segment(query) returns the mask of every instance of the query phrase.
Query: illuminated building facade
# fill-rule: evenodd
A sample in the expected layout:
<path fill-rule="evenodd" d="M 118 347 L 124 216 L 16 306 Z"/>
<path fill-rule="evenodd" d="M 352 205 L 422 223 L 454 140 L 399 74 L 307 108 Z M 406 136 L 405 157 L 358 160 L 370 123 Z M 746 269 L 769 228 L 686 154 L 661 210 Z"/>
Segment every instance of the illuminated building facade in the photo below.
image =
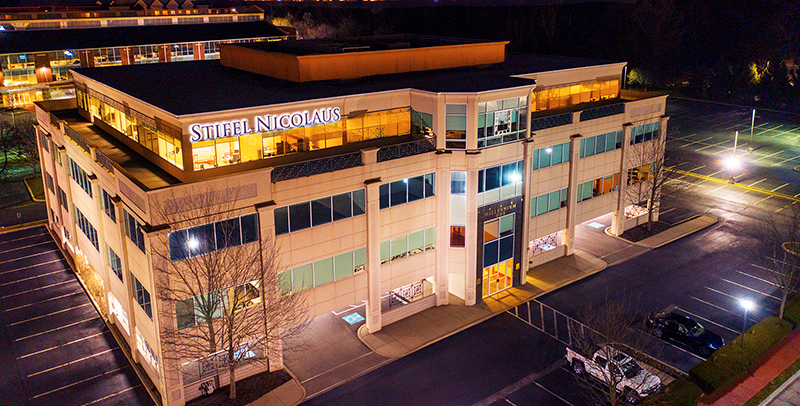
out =
<path fill-rule="evenodd" d="M 469 306 L 525 283 L 528 268 L 573 253 L 575 225 L 613 212 L 612 232 L 618 234 L 642 220 L 625 209 L 630 205 L 621 189 L 628 185 L 628 156 L 638 148 L 664 141 L 666 96 L 634 92 L 619 88 L 625 64 L 505 53 L 505 43 L 416 36 L 386 36 L 326 41 L 289 41 L 221 46 L 220 60 L 75 70 L 76 100 L 37 103 L 43 175 L 48 181 L 49 225 L 71 252 L 80 252 L 103 278 L 115 322 L 125 326 L 129 342 L 170 406 L 198 396 L 197 360 L 184 360 L 181 376 L 166 376 L 160 334 L 166 328 L 191 328 L 196 322 L 184 308 L 167 315 L 147 311 L 146 307 L 161 308 L 155 284 L 153 251 L 168 249 L 174 262 L 195 255 L 191 242 L 199 228 L 157 223 L 153 211 L 191 186 L 242 191 L 229 217 L 243 229 L 241 245 L 269 238 L 280 245 L 280 294 L 308 291 L 311 318 L 363 302 L 367 328 L 371 331 L 433 306 L 447 305 L 453 295 Z M 280 369 L 280 357 L 269 364 Z"/>

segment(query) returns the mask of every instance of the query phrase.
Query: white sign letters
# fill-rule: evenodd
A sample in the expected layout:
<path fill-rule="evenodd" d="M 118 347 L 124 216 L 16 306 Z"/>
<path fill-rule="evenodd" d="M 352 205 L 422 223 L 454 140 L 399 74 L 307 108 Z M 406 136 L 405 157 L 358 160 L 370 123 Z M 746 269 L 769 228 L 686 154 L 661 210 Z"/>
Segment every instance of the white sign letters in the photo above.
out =
<path fill-rule="evenodd" d="M 274 131 L 336 122 L 341 119 L 339 107 L 312 110 L 274 115 L 267 114 L 262 116 L 257 116 L 252 119 L 243 119 L 206 124 L 190 124 L 191 142 L 196 142 L 243 135 L 254 133 Z"/>

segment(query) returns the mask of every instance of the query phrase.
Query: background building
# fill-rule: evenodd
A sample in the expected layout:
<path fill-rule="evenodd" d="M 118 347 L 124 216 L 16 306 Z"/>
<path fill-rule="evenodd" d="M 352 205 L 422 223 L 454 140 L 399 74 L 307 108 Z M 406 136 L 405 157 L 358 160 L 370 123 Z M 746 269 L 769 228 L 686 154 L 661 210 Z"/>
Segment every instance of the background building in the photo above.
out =
<path fill-rule="evenodd" d="M 181 375 L 165 373 L 161 334 L 185 319 L 180 310 L 164 313 L 156 291 L 159 265 L 154 252 L 168 252 L 173 263 L 198 254 L 191 241 L 210 226 L 199 219 L 193 224 L 163 223 L 157 208 L 175 204 L 198 188 L 237 191 L 228 219 L 248 230 L 257 230 L 257 238 L 241 238 L 241 245 L 273 237 L 281 248 L 280 294 L 308 291 L 311 318 L 366 300 L 366 325 L 370 332 L 429 307 L 448 304 L 452 294 L 469 306 L 526 281 L 527 268 L 573 253 L 575 224 L 613 212 L 612 231 L 618 234 L 639 222 L 621 189 L 642 179 L 649 162 L 632 162 L 637 150 L 665 141 L 665 97 L 619 89 L 625 64 L 533 55 L 505 54 L 505 43 L 416 36 L 385 36 L 343 40 L 274 42 L 220 46 L 221 60 L 74 70 L 77 99 L 37 103 L 43 177 L 46 181 L 50 226 L 71 253 L 84 257 L 104 281 L 110 312 L 168 404 L 178 404 L 197 396 L 202 360 L 182 360 Z M 278 355 L 270 367 L 283 366 Z M 241 376 L 259 372 L 245 367 Z"/>

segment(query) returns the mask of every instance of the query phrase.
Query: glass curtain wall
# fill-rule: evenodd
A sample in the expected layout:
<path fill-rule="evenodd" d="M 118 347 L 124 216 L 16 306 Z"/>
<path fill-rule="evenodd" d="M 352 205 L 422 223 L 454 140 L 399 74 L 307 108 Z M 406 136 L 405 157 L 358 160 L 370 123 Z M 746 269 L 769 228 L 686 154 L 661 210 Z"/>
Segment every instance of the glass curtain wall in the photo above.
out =
<path fill-rule="evenodd" d="M 531 106 L 532 112 L 566 107 L 583 103 L 615 98 L 619 97 L 619 80 L 608 80 L 574 85 L 570 86 L 534 91 Z"/>

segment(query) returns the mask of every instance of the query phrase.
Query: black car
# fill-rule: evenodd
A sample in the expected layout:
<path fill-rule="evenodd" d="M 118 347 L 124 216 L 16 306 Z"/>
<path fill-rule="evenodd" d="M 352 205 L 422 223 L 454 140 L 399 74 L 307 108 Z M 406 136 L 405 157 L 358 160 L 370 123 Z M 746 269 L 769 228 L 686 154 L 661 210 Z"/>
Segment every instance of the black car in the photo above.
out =
<path fill-rule="evenodd" d="M 657 337 L 681 344 L 697 354 L 707 357 L 724 345 L 724 340 L 718 335 L 705 329 L 701 324 L 686 316 L 669 312 L 654 312 L 649 315 L 646 321 L 648 329 Z"/>

